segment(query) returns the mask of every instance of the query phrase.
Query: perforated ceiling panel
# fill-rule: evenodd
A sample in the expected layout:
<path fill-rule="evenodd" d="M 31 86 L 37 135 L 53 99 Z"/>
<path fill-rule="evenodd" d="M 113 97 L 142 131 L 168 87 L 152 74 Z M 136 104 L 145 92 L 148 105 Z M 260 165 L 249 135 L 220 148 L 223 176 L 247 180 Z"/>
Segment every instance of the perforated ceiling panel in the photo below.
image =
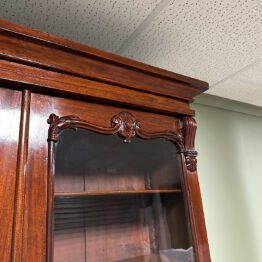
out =
<path fill-rule="evenodd" d="M 256 0 L 122 0 L 0 0 L 0 18 L 31 27 L 103 49 L 121 54 L 134 59 L 209 82 L 211 88 L 208 93 L 262 106 L 262 78 L 261 65 L 257 62 L 262 60 L 262 0 Z"/>
<path fill-rule="evenodd" d="M 76 41 L 84 43 L 103 49 L 110 51 L 116 51 L 128 37 L 140 24 L 156 6 L 161 1 L 159 0 L 79 0 L 0 0 L 0 18 L 31 27 L 70 39 Z"/>
<path fill-rule="evenodd" d="M 262 60 L 260 63 L 256 63 L 252 66 L 247 69 L 242 71 L 235 75 L 214 86 L 208 93 L 231 99 L 251 104 L 262 107 Z"/>
<path fill-rule="evenodd" d="M 169 3 L 164 9 L 133 42 L 130 42 L 126 49 L 122 51 L 122 55 L 180 73 L 188 75 L 208 81 L 211 85 L 219 81 L 229 75 L 239 70 L 243 67 L 257 60 L 258 56 L 262 58 L 262 11 L 259 1 L 237 0 L 219 0 L 215 1 L 205 0 L 198 1 L 186 0 L 176 0 Z"/>

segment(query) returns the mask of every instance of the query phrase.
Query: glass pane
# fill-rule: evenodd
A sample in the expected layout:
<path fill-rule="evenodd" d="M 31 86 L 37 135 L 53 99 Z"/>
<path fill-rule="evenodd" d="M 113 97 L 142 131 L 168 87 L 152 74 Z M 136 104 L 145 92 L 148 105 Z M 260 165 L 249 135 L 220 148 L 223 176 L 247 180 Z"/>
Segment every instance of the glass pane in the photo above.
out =
<path fill-rule="evenodd" d="M 115 135 L 110 136 L 102 135 L 80 129 L 76 132 L 67 129 L 61 133 L 55 151 L 55 178 L 54 261 L 72 262 L 85 261 L 94 262 L 107 261 L 193 261 L 193 256 L 187 225 L 179 172 L 178 159 L 175 146 L 164 139 L 144 140 L 135 137 L 130 144 L 123 143 L 123 139 Z M 182 251 L 176 249 L 187 249 Z"/>

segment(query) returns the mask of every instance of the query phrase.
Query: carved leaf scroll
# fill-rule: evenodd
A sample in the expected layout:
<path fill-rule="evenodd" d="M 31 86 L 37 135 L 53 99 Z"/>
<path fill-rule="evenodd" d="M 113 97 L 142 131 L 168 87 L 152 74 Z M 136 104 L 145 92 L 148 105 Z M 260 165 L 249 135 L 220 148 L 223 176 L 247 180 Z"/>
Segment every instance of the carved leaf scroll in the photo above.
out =
<path fill-rule="evenodd" d="M 58 142 L 59 132 L 65 129 L 72 128 L 70 129 L 80 128 L 88 130 L 102 134 L 110 135 L 117 134 L 124 138 L 124 143 L 130 143 L 132 138 L 135 136 L 145 139 L 150 139 L 163 138 L 170 141 L 174 143 L 179 151 L 184 151 L 183 136 L 181 133 L 177 133 L 172 131 L 154 132 L 147 132 L 143 130 L 140 121 L 135 118 L 131 113 L 123 111 L 116 115 L 111 118 L 111 126 L 109 127 L 98 126 L 83 120 L 75 116 L 68 116 L 60 117 L 54 114 L 49 115 L 48 123 L 50 124 L 48 137 L 48 141 Z"/>

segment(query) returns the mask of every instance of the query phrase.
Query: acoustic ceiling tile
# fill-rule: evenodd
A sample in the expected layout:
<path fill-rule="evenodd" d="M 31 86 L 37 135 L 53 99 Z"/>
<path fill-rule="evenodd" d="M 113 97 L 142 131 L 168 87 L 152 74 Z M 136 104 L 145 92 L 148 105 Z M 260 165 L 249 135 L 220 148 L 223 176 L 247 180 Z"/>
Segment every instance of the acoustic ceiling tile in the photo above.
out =
<path fill-rule="evenodd" d="M 208 93 L 257 105 L 261 105 L 261 66 L 243 72 L 243 68 L 246 68 L 262 58 L 262 5 L 261 0 L 142 0 L 12 0 L 0 0 L 0 18 L 31 27 L 99 48 L 118 53 L 136 60 L 207 81 L 211 85 Z M 236 75 L 238 71 L 242 72 Z"/>
<path fill-rule="evenodd" d="M 211 85 L 232 74 L 249 64 L 262 57 L 262 10 L 260 0 L 201 0 L 197 1 L 187 0 L 174 0 L 169 3 L 149 25 L 146 29 L 141 32 L 134 41 L 130 42 L 122 52 L 122 54 L 131 58 L 176 72 L 204 80 L 208 81 Z"/>
<path fill-rule="evenodd" d="M 262 61 L 259 63 L 257 63 L 253 66 L 220 83 L 216 85 L 211 89 L 210 89 L 208 93 L 211 94 L 247 103 L 262 107 Z"/>
<path fill-rule="evenodd" d="M 53 34 L 61 36 L 69 39 L 113 52 L 119 49 L 121 45 L 140 24 L 154 9 L 160 1 L 160 0 L 95 0 L 5 0 L 0 0 L 0 17 L 7 20 Z"/>

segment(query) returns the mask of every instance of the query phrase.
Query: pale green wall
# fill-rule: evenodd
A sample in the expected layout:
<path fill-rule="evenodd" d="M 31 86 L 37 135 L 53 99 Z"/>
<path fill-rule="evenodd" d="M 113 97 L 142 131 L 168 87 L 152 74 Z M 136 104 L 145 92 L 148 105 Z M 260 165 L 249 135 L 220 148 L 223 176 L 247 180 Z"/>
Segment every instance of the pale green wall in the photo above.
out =
<path fill-rule="evenodd" d="M 198 123 L 198 129 L 196 141 L 196 147 L 199 153 L 198 162 L 198 168 L 200 185 L 205 215 L 212 260 L 214 262 L 262 262 L 262 118 L 261 109 L 232 101 L 204 95 L 198 99 L 192 106 L 196 111 L 196 119 Z"/>

